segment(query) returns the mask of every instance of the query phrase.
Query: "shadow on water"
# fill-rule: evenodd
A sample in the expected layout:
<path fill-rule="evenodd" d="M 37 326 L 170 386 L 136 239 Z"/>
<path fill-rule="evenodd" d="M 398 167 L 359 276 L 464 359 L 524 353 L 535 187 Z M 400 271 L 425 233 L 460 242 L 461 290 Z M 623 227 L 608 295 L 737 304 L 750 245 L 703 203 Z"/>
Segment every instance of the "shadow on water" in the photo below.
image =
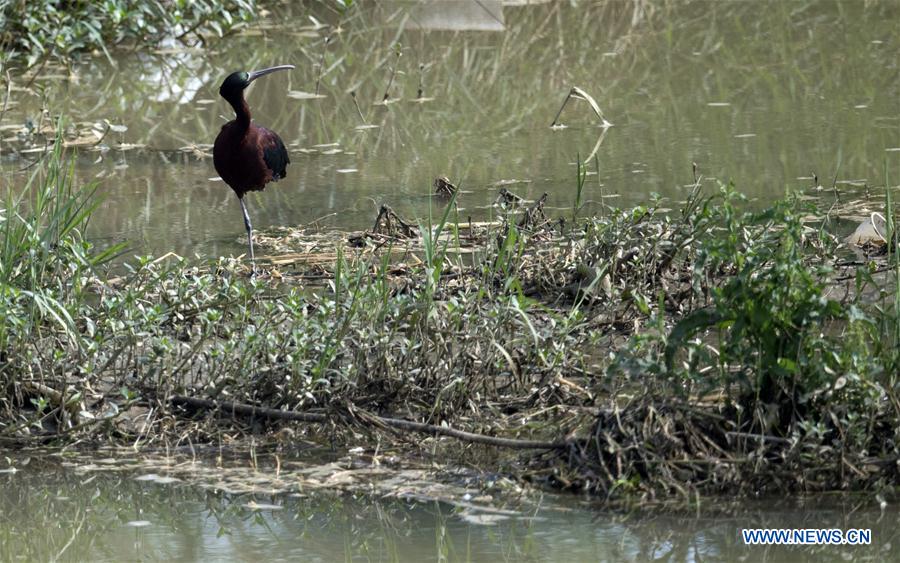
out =
<path fill-rule="evenodd" d="M 216 177 L 210 158 L 202 157 L 231 111 L 216 93 L 222 78 L 230 71 L 292 62 L 298 69 L 258 81 L 247 95 L 257 121 L 280 132 L 292 152 L 288 178 L 249 200 L 257 228 L 315 222 L 346 228 L 368 228 L 382 202 L 409 216 L 427 215 L 433 178 L 446 175 L 469 192 L 460 201 L 463 216 L 486 217 L 500 181 L 523 180 L 517 191 L 531 198 L 550 192 L 548 207 L 569 208 L 574 200 L 576 156 L 591 153 L 602 133 L 586 104 L 570 104 L 561 117 L 567 129 L 548 128 L 566 93 L 575 85 L 593 95 L 614 125 L 598 150 L 599 174 L 590 178 L 586 200 L 614 197 L 623 205 L 645 200 L 652 191 L 680 201 L 692 179 L 692 161 L 706 178 L 736 179 L 742 192 L 766 200 L 811 183 L 810 176 L 858 180 L 876 176 L 885 159 L 897 155 L 899 125 L 895 103 L 900 93 L 895 26 L 900 10 L 896 2 L 646 2 L 637 0 L 596 4 L 542 3 L 515 6 L 494 2 L 440 3 L 441 19 L 409 2 L 367 3 L 342 15 L 325 3 L 279 6 L 262 24 L 199 50 L 168 44 L 153 52 L 117 52 L 114 67 L 101 55 L 76 65 L 71 76 L 49 69 L 23 91 L 24 79 L 14 80 L 13 104 L 3 118 L 2 171 L 12 189 L 24 184 L 27 173 L 19 171 L 34 155 L 15 157 L 16 127 L 43 122 L 42 107 L 85 123 L 103 120 L 128 128 L 103 139 L 110 151 L 81 150 L 76 171 L 81 180 L 98 179 L 107 197 L 93 224 L 92 237 L 128 241 L 140 252 L 219 255 L 242 252 L 243 229 L 234 196 Z M 118 142 L 148 146 L 144 150 L 115 151 Z"/>

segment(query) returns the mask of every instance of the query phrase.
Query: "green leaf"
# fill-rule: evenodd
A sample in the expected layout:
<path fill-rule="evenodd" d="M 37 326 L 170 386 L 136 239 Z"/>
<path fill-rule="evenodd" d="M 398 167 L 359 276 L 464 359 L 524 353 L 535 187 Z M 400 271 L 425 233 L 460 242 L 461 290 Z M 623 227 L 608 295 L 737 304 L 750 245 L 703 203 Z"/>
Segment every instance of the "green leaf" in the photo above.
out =
<path fill-rule="evenodd" d="M 670 332 L 667 341 L 665 349 L 665 362 L 667 369 L 671 370 L 676 352 L 691 338 L 701 331 L 716 325 L 724 320 L 720 314 L 716 311 L 711 309 L 702 309 L 692 313 L 676 324 Z"/>

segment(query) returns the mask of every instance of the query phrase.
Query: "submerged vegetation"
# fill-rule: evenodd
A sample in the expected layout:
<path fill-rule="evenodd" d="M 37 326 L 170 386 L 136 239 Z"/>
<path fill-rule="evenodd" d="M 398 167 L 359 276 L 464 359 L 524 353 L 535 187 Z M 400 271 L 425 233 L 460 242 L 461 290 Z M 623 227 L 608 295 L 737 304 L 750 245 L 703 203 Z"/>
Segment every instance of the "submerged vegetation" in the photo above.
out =
<path fill-rule="evenodd" d="M 96 248 L 82 236 L 95 200 L 91 189 L 75 189 L 61 141 L 36 169 L 21 200 L 8 199 L 0 216 L 0 441 L 11 444 L 108 440 L 136 445 L 232 441 L 236 435 L 269 433 L 277 442 L 315 436 L 317 425 L 289 425 L 278 412 L 303 414 L 324 421 L 331 441 L 360 446 L 360 433 L 377 436 L 377 442 L 404 444 L 404 428 L 384 423 L 400 419 L 491 436 L 538 441 L 527 458 L 529 479 L 614 497 L 697 492 L 882 488 L 896 482 L 900 412 L 896 376 L 900 362 L 900 272 L 894 250 L 860 258 L 843 247 L 826 215 L 794 197 L 760 211 L 748 211 L 729 185 L 708 194 L 700 179 L 679 211 L 667 212 L 659 201 L 629 210 L 606 208 L 597 217 L 578 217 L 578 200 L 569 220 L 551 220 L 543 216 L 542 201 L 498 204 L 496 223 L 460 223 L 453 194 L 436 220 L 396 233 L 329 233 L 317 251 L 289 261 L 274 259 L 258 278 L 248 277 L 245 266 L 235 260 L 191 261 L 172 256 L 142 257 L 114 269 L 107 264 L 122 248 Z"/>

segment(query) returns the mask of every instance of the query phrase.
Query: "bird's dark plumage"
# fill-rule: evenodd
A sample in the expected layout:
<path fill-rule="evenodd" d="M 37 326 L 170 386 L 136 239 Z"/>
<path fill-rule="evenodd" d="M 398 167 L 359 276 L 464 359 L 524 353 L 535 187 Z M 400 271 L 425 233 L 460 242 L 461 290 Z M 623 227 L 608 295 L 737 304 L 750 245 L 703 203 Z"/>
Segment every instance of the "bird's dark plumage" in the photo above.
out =
<path fill-rule="evenodd" d="M 219 93 L 233 108 L 237 117 L 224 125 L 215 141 L 213 155 L 215 169 L 239 198 L 247 232 L 251 259 L 254 259 L 252 239 L 252 226 L 243 199 L 246 192 L 263 190 L 266 184 L 286 177 L 286 168 L 290 161 L 286 147 L 277 134 L 270 130 L 252 123 L 249 107 L 244 97 L 244 90 L 256 79 L 274 71 L 295 68 L 291 65 L 284 65 L 253 72 L 236 72 L 229 75 L 222 84 Z"/>
<path fill-rule="evenodd" d="M 277 134 L 265 128 L 260 128 L 264 133 L 272 136 L 265 144 L 263 150 L 263 157 L 270 170 L 272 171 L 272 180 L 278 180 L 286 177 L 286 168 L 290 161 L 287 150 L 283 142 Z"/>
<path fill-rule="evenodd" d="M 228 123 L 223 127 L 216 140 L 213 151 L 215 168 L 224 181 L 233 189 L 240 199 L 246 192 L 263 190 L 268 182 L 286 178 L 286 166 L 290 161 L 285 145 L 278 135 L 269 129 L 252 124 L 245 129 L 235 120 Z"/>

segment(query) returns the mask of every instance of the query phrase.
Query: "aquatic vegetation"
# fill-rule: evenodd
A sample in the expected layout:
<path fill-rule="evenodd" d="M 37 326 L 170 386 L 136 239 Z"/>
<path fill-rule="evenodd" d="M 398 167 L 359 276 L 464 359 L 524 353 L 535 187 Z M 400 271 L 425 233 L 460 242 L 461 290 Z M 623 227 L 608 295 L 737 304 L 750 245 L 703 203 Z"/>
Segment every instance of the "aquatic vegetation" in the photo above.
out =
<path fill-rule="evenodd" d="M 4 373 L 16 361 L 14 341 L 31 336 L 40 339 L 46 330 L 57 333 L 71 345 L 79 342 L 76 320 L 79 312 L 69 306 L 85 298 L 87 285 L 94 276 L 95 269 L 112 259 L 122 246 L 114 246 L 101 250 L 96 249 L 83 239 L 83 231 L 97 203 L 94 185 L 78 189 L 72 186 L 72 166 L 62 156 L 62 141 L 58 140 L 47 158 L 46 165 L 36 169 L 23 192 L 18 196 L 8 195 L 0 221 L 0 309 L 5 317 L 0 329 L 0 349 L 4 350 Z M 50 321 L 50 327 L 44 327 L 44 321 Z"/>
<path fill-rule="evenodd" d="M 570 224 L 544 216 L 541 201 L 498 204 L 496 223 L 460 223 L 453 194 L 437 220 L 405 225 L 407 233 L 320 234 L 318 249 L 265 265 L 256 279 L 236 260 L 189 261 L 175 256 L 140 257 L 115 270 L 106 265 L 122 248 L 96 248 L 82 236 L 95 200 L 91 191 L 73 189 L 61 135 L 52 153 L 35 170 L 27 202 L 8 201 L 1 217 L 0 441 L 19 443 L 108 440 L 142 446 L 175 440 L 218 441 L 243 433 L 258 435 L 288 423 L 266 413 L 292 411 L 330 422 L 331 439 L 354 444 L 360 431 L 396 439 L 380 420 L 391 417 L 495 436 L 536 440 L 551 451 L 531 458 L 533 479 L 611 496 L 699 491 L 881 487 L 893 481 L 897 422 L 898 313 L 894 255 L 851 261 L 809 205 L 792 198 L 760 211 L 745 211 L 730 186 L 706 196 L 698 183 L 680 211 L 667 212 L 658 199 L 631 210 L 606 209 L 603 215 L 580 218 L 576 199 Z M 242 406 L 223 418 L 216 401 Z M 295 429 L 314 437 L 314 425 Z"/>

